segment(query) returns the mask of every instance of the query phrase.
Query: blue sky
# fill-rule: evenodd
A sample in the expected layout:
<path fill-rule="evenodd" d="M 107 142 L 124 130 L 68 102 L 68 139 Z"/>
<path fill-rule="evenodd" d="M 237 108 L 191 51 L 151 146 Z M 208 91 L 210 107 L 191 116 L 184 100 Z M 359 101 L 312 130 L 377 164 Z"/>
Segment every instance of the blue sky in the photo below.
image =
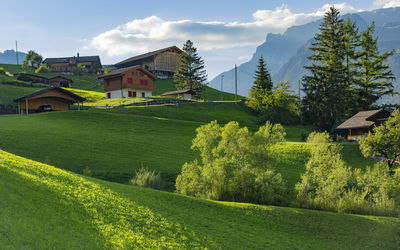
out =
<path fill-rule="evenodd" d="M 185 40 L 191 39 L 206 62 L 206 68 L 211 78 L 220 72 L 231 68 L 235 63 L 239 64 L 249 60 L 258 45 L 263 43 L 268 32 L 281 33 L 293 25 L 300 25 L 321 18 L 328 5 L 333 4 L 344 13 L 388 7 L 400 6 L 400 0 L 388 0 L 304 1 L 289 0 L 285 1 L 272 0 L 220 1 L 215 0 L 191 1 L 176 0 L 164 1 L 155 0 L 149 1 L 117 1 L 71 0 L 67 1 L 19 0 L 17 1 L 3 1 L 0 22 L 2 26 L 2 35 L 0 41 L 0 50 L 14 48 L 15 39 L 19 41 L 19 50 L 26 51 L 32 49 L 47 57 L 75 55 L 78 51 L 81 55 L 100 55 L 103 64 L 112 64 L 131 56 L 172 45 L 182 46 Z"/>

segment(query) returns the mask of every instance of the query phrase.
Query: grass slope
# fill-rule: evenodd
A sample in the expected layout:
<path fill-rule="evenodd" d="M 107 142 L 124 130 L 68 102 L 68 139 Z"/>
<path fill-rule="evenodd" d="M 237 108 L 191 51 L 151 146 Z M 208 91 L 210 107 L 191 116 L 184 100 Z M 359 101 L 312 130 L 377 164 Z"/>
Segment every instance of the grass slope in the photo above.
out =
<path fill-rule="evenodd" d="M 242 126 L 248 126 L 252 131 L 256 130 L 256 119 L 242 104 L 226 103 L 204 103 L 200 102 L 175 106 L 143 107 L 135 107 L 120 109 L 79 111 L 44 113 L 25 116 L 0 116 L 0 147 L 12 153 L 79 173 L 88 168 L 93 171 L 96 177 L 121 182 L 125 182 L 142 166 L 162 173 L 172 183 L 184 163 L 198 157 L 198 153 L 190 149 L 192 139 L 195 137 L 195 129 L 200 126 L 211 121 L 216 120 L 223 124 L 233 120 L 239 121 Z M 277 146 L 274 167 L 283 174 L 291 190 L 299 180 L 309 156 L 308 147 L 303 143 L 288 143 L 283 145 Z M 372 160 L 363 158 L 356 145 L 347 145 L 344 151 L 344 159 L 354 167 L 362 167 L 366 164 L 372 165 Z M 288 137 L 298 141 L 300 136 L 295 127 L 288 127 Z"/>
<path fill-rule="evenodd" d="M 170 91 L 176 91 L 175 84 L 172 79 L 161 79 L 154 82 L 155 90 L 153 93 L 154 97 Z M 220 101 L 221 99 L 221 91 L 207 86 L 205 86 L 205 90 L 202 94 L 201 98 L 199 99 L 202 99 L 206 101 Z M 235 100 L 235 95 L 230 93 L 224 92 L 222 92 L 222 95 L 223 101 L 231 101 Z M 238 95 L 238 100 L 239 100 L 244 97 Z"/>
<path fill-rule="evenodd" d="M 157 191 L 102 181 L 74 174 L 43 164 L 0 151 L 0 200 L 3 201 L 0 209 L 0 245 L 5 248 L 25 249 L 64 248 L 94 249 L 107 248 L 121 249 L 138 248 L 166 248 L 259 249 L 377 249 L 396 249 L 399 244 L 399 219 L 368 216 L 350 215 L 308 210 L 223 202 L 216 202 L 181 196 L 176 194 Z"/>
<path fill-rule="evenodd" d="M 2 84 L 0 82 L 0 104 L 16 105 L 13 100 L 21 96 L 40 90 L 42 88 L 28 87 L 21 87 L 12 85 Z"/>

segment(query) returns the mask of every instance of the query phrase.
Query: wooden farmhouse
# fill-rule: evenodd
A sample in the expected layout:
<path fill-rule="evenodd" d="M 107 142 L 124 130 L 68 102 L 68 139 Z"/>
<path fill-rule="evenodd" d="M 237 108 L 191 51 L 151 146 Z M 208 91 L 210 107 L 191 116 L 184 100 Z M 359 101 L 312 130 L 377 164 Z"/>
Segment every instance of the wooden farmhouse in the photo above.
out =
<path fill-rule="evenodd" d="M 38 112 L 40 108 L 45 106 L 50 107 L 54 111 L 62 111 L 69 110 L 71 104 L 78 103 L 78 109 L 80 109 L 80 104 L 82 104 L 86 99 L 64 89 L 57 87 L 54 87 L 45 89 L 14 99 L 14 102 L 18 103 L 18 109 L 20 114 L 24 113 L 26 114 Z"/>
<path fill-rule="evenodd" d="M 84 65 L 90 74 L 96 74 L 101 71 L 102 67 L 101 62 L 99 56 L 79 56 L 79 52 L 76 57 L 52 58 L 47 58 L 42 62 L 47 65 L 51 71 L 51 72 L 66 73 L 72 73 L 73 69 L 79 65 Z"/>
<path fill-rule="evenodd" d="M 55 87 L 62 87 L 71 88 L 72 86 L 73 80 L 70 79 L 66 77 L 62 76 L 56 76 L 54 77 L 53 77 L 48 80 L 50 85 L 54 86 Z"/>
<path fill-rule="evenodd" d="M 15 79 L 23 81 L 35 83 L 48 84 L 48 78 L 37 75 L 25 73 L 15 73 L 14 76 Z"/>
<path fill-rule="evenodd" d="M 153 81 L 158 79 L 155 75 L 140 66 L 131 66 L 133 67 L 124 68 L 115 70 L 108 74 L 100 76 L 99 79 L 104 79 L 104 91 L 107 99 L 122 98 L 140 98 L 151 97 L 154 89 Z"/>
<path fill-rule="evenodd" d="M 192 90 L 190 89 L 186 89 L 184 90 L 180 90 L 168 92 L 163 93 L 161 96 L 173 98 L 178 99 L 193 99 L 193 97 L 195 94 L 196 93 Z"/>
<path fill-rule="evenodd" d="M 114 65 L 115 67 L 120 68 L 130 67 L 132 66 L 139 65 L 141 66 L 155 75 L 159 78 L 169 78 L 173 77 L 175 71 L 178 65 L 179 60 L 179 56 L 182 52 L 177 46 L 170 47 L 147 53 L 129 58 Z"/>
<path fill-rule="evenodd" d="M 364 111 L 359 112 L 338 126 L 335 130 L 338 133 L 346 137 L 350 141 L 359 141 L 360 137 L 364 136 L 368 134 L 368 132 L 372 131 L 374 127 L 382 124 L 387 121 L 391 114 L 391 110 L 385 109 L 380 109 L 376 110 Z"/>

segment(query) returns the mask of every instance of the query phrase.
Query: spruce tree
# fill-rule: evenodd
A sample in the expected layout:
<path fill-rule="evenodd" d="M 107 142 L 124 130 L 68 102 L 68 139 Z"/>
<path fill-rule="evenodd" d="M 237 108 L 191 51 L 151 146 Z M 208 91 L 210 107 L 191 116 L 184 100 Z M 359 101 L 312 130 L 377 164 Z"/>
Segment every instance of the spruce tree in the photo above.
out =
<path fill-rule="evenodd" d="M 381 54 L 380 54 L 377 43 L 378 37 L 373 37 L 375 26 L 374 22 L 363 32 L 362 32 L 360 44 L 360 49 L 358 52 L 359 59 L 356 65 L 359 67 L 360 71 L 358 82 L 358 93 L 359 101 L 358 99 L 360 109 L 365 110 L 370 109 L 372 104 L 376 102 L 382 95 L 394 94 L 393 85 L 393 81 L 395 78 L 389 66 L 385 61 L 393 54 L 393 51 L 387 51 Z"/>
<path fill-rule="evenodd" d="M 312 62 L 310 66 L 304 67 L 311 73 L 303 78 L 303 90 L 306 95 L 302 102 L 304 111 L 312 122 L 319 127 L 328 131 L 331 131 L 333 127 L 348 111 L 349 87 L 346 78 L 345 56 L 346 52 L 344 37 L 343 21 L 340 17 L 339 11 L 332 6 L 329 11 L 325 14 L 322 24 L 320 26 L 320 33 L 316 34 L 311 49 L 315 53 L 307 58 Z"/>
<path fill-rule="evenodd" d="M 204 83 L 207 79 L 206 72 L 204 68 L 204 62 L 201 58 L 197 53 L 197 48 L 193 47 L 193 43 L 189 40 L 183 45 L 183 52 L 180 54 L 178 66 L 175 72 L 173 80 L 176 84 L 176 89 L 190 89 L 194 91 L 196 97 L 200 97 L 202 92 L 204 89 Z"/>
<path fill-rule="evenodd" d="M 257 67 L 257 69 L 255 73 L 255 80 L 254 82 L 253 89 L 260 89 L 265 90 L 269 92 L 272 90 L 273 86 L 273 83 L 270 74 L 267 69 L 266 66 L 265 62 L 262 56 L 259 59 L 259 63 Z"/>

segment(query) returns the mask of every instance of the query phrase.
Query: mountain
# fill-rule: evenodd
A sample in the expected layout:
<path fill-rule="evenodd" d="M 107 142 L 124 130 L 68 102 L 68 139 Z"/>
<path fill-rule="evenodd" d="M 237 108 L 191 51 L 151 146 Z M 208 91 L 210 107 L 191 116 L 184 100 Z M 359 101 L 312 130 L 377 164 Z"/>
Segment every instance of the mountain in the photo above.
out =
<path fill-rule="evenodd" d="M 16 54 L 15 50 L 5 50 L 4 52 L 0 52 L 0 64 L 17 64 Z M 18 52 L 18 62 L 20 65 L 24 61 L 26 54 L 27 53 L 22 52 Z"/>
<path fill-rule="evenodd" d="M 307 72 L 304 68 L 308 62 L 307 58 L 312 52 L 308 49 L 311 45 L 314 36 L 318 31 L 319 25 L 322 20 L 318 20 L 304 25 L 290 27 L 284 34 L 268 34 L 265 42 L 257 48 L 251 60 L 243 64 L 238 67 L 238 93 L 247 96 L 248 92 L 252 85 L 254 73 L 259 59 L 261 55 L 266 59 L 267 67 L 275 83 L 282 81 L 289 81 L 292 89 L 298 92 L 299 86 L 299 81 Z M 381 51 L 391 50 L 395 50 L 395 55 L 392 56 L 388 62 L 391 66 L 393 72 L 396 76 L 395 89 L 400 92 L 400 8 L 389 8 L 370 11 L 343 15 L 344 20 L 348 17 L 357 23 L 358 29 L 363 30 L 374 20 L 376 25 L 375 34 L 379 37 L 378 42 Z M 224 90 L 230 92 L 234 91 L 233 69 L 219 75 L 210 82 L 210 86 L 215 87 L 219 87 L 221 75 L 224 74 Z M 400 102 L 400 97 L 385 97 L 381 101 L 386 103 L 391 102 Z"/>

